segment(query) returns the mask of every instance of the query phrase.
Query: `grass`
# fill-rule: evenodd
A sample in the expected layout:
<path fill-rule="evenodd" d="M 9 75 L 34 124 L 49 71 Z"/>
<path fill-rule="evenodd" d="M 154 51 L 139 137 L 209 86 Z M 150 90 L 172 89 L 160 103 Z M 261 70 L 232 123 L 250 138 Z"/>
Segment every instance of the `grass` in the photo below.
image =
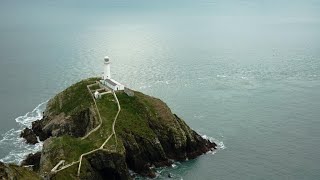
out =
<path fill-rule="evenodd" d="M 100 89 L 100 86 L 97 84 L 90 87 L 91 90 L 95 90 Z"/>
<path fill-rule="evenodd" d="M 14 173 L 15 174 L 18 176 L 15 178 L 20 179 L 37 180 L 38 180 L 42 179 L 33 171 L 26 168 L 21 167 L 13 164 L 9 164 L 9 166 Z"/>
<path fill-rule="evenodd" d="M 130 131 L 142 137 L 150 138 L 154 138 L 156 136 L 155 135 L 151 129 L 150 129 L 147 121 L 150 108 L 143 103 L 139 99 L 136 95 L 131 97 L 122 92 L 117 92 L 117 96 L 122 108 L 121 112 L 119 115 L 117 123 L 116 130 L 119 134 L 124 133 Z"/>
<path fill-rule="evenodd" d="M 65 169 L 54 175 L 51 179 L 54 180 L 72 180 L 72 179 L 76 180 L 80 179 L 77 176 L 77 170 L 78 166 L 70 166 L 70 167 Z M 85 166 L 86 161 L 84 159 L 83 163 Z"/>
<path fill-rule="evenodd" d="M 73 161 L 77 161 L 81 154 L 89 151 L 93 149 L 95 147 L 94 146 L 90 141 L 82 140 L 79 138 L 74 138 L 66 135 L 64 136 L 58 137 L 53 139 L 53 143 L 52 144 L 51 143 L 49 148 L 51 152 L 58 152 L 61 150 L 63 150 L 63 159 L 66 160 L 66 163 L 70 163 Z M 53 162 L 54 164 L 58 163 L 61 159 L 55 158 Z"/>
<path fill-rule="evenodd" d="M 50 100 L 49 104 L 51 104 L 49 111 L 58 114 L 62 112 L 68 115 L 81 110 L 90 106 L 93 102 L 93 101 L 90 94 L 87 89 L 87 85 L 92 84 L 97 80 L 99 80 L 99 78 L 92 78 L 84 80 L 83 80 L 71 86 L 63 91 L 57 95 L 51 100 Z"/>

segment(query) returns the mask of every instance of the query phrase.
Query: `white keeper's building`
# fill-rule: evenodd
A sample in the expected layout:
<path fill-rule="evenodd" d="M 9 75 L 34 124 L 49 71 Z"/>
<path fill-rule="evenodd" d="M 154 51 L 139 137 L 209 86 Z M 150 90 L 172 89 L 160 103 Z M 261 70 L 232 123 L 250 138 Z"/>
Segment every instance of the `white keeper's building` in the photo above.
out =
<path fill-rule="evenodd" d="M 107 55 L 104 59 L 104 65 L 103 80 L 101 80 L 101 83 L 108 87 L 108 88 L 113 90 L 116 91 L 120 90 L 124 90 L 124 85 L 122 85 L 122 84 L 118 82 L 113 79 L 111 79 L 110 66 L 110 60 L 108 56 Z"/>

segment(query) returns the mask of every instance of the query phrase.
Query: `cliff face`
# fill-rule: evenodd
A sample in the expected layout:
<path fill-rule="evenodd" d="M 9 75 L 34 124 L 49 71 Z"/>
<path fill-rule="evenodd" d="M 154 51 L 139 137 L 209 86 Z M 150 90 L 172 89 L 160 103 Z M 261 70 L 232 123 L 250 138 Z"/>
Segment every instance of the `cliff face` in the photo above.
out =
<path fill-rule="evenodd" d="M 39 175 L 32 171 L 26 168 L 17 166 L 18 165 L 7 164 L 3 164 L 5 163 L 0 162 L 0 179 L 5 180 L 13 179 L 14 180 L 24 179 L 33 180 L 39 180 L 41 179 Z"/>
<path fill-rule="evenodd" d="M 123 92 L 116 92 L 121 108 L 115 127 L 116 134 L 102 149 L 87 156 L 83 159 L 80 178 L 76 176 L 77 166 L 72 166 L 49 176 L 53 179 L 130 179 L 128 168 L 142 175 L 154 177 L 154 173 L 150 167 L 155 165 L 156 167 L 170 165 L 173 160 L 182 160 L 194 158 L 208 151 L 216 148 L 216 144 L 204 139 L 194 131 L 181 119 L 177 115 L 173 114 L 166 104 L 160 100 L 143 94 L 139 92 L 134 92 L 134 96 L 128 96 Z M 96 79 L 92 78 L 75 84 L 59 94 L 49 101 L 43 119 L 34 123 L 32 129 L 35 134 L 45 141 L 41 155 L 40 166 L 40 174 L 48 174 L 53 167 L 61 160 L 71 163 L 77 161 L 82 154 L 97 148 L 101 146 L 107 137 L 111 134 L 113 121 L 118 109 L 116 102 L 112 94 L 107 94 L 97 101 L 97 110 L 86 85 L 94 83 Z M 81 140 L 82 137 L 99 124 L 98 110 L 102 118 L 101 128 L 85 139 Z"/>
<path fill-rule="evenodd" d="M 166 104 L 160 100 L 135 91 L 135 95 L 138 100 L 141 107 L 140 112 L 143 116 L 146 128 L 150 131 L 148 135 L 136 131 L 136 128 L 125 128 L 121 131 L 120 136 L 122 139 L 126 152 L 126 157 L 129 168 L 139 173 L 146 175 L 155 175 L 149 169 L 150 165 L 155 165 L 156 167 L 170 165 L 172 160 L 177 160 L 181 161 L 194 158 L 216 147 L 215 144 L 204 139 L 194 131 L 182 120 L 176 115 L 172 113 Z"/>

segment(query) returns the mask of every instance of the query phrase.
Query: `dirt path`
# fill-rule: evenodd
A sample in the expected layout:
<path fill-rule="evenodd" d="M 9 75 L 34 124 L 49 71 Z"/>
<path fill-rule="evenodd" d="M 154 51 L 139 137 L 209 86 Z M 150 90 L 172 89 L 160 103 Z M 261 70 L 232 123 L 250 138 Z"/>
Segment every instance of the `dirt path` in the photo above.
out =
<path fill-rule="evenodd" d="M 95 107 L 96 108 L 99 120 L 99 125 L 88 133 L 83 137 L 82 136 L 81 140 L 85 139 L 94 132 L 98 130 L 101 126 L 102 124 L 102 120 L 97 104 L 95 98 L 91 92 L 90 87 L 91 86 L 96 84 L 91 84 L 93 85 L 88 85 L 87 88 L 92 97 L 93 101 L 94 101 Z"/>

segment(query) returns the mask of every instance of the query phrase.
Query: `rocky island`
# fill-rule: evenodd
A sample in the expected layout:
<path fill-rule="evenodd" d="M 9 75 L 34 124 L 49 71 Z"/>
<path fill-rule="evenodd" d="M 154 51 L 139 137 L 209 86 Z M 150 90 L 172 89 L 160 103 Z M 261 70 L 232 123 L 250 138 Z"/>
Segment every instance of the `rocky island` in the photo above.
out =
<path fill-rule="evenodd" d="M 102 90 L 98 82 L 100 78 L 90 78 L 76 83 L 55 96 L 48 103 L 42 119 L 32 123 L 32 129 L 27 128 L 20 134 L 29 143 L 34 144 L 39 141 L 44 141 L 42 151 L 33 155 L 29 155 L 22 165 L 32 165 L 34 173 L 33 178 L 62 179 L 132 179 L 129 169 L 143 176 L 155 177 L 154 167 L 170 166 L 175 161 L 182 161 L 195 158 L 200 155 L 216 148 L 216 144 L 203 138 L 189 127 L 185 122 L 172 112 L 166 104 L 159 99 L 144 94 L 140 92 L 130 90 L 130 93 L 123 91 L 111 91 L 96 99 L 93 94 Z M 14 167 L 24 171 L 24 167 Z M 0 177 L 3 168 L 0 167 Z"/>

